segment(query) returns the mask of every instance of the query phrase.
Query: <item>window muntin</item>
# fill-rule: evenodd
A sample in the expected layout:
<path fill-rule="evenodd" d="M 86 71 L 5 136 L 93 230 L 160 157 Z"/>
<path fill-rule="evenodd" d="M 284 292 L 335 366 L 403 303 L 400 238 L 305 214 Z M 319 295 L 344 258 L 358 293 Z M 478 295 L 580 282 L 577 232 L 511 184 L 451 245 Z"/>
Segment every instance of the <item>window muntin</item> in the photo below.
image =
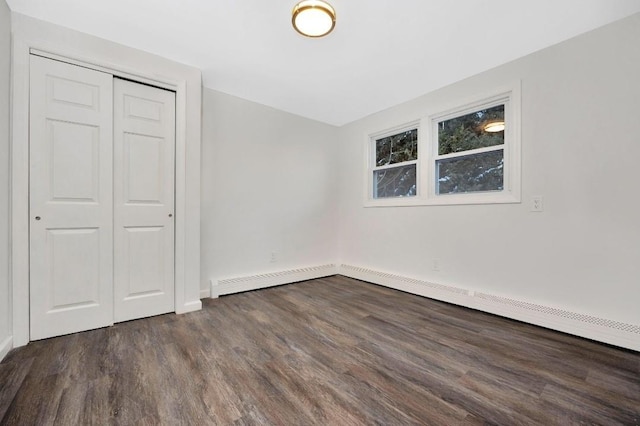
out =
<path fill-rule="evenodd" d="M 372 197 L 376 199 L 402 197 L 414 197 L 417 193 L 418 127 L 411 127 L 394 133 L 372 138 L 375 165 L 371 169 L 373 185 L 373 192 Z"/>
<path fill-rule="evenodd" d="M 470 112 L 455 115 L 444 120 L 437 121 L 437 152 L 435 156 L 435 195 L 476 192 L 499 191 L 504 190 L 504 157 L 505 131 L 507 124 L 505 120 L 505 103 L 492 106 L 479 108 Z M 502 127 L 495 128 L 498 123 Z"/>

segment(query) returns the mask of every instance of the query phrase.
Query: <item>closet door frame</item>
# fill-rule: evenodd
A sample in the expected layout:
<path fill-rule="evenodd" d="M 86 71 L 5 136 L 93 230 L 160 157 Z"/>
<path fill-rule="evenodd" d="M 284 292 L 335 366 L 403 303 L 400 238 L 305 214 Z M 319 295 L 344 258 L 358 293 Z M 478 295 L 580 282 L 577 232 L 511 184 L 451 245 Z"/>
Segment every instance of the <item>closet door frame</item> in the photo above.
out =
<path fill-rule="evenodd" d="M 11 244 L 10 279 L 12 295 L 12 325 L 13 331 L 11 347 L 23 346 L 29 342 L 29 98 L 29 58 L 33 54 L 108 73 L 115 76 L 170 90 L 176 93 L 175 258 L 175 312 L 179 314 L 202 309 L 200 286 L 200 175 L 201 75 L 199 70 L 156 56 L 39 21 L 18 23 L 14 29 L 12 49 L 12 99 L 10 172 L 11 176 Z"/>

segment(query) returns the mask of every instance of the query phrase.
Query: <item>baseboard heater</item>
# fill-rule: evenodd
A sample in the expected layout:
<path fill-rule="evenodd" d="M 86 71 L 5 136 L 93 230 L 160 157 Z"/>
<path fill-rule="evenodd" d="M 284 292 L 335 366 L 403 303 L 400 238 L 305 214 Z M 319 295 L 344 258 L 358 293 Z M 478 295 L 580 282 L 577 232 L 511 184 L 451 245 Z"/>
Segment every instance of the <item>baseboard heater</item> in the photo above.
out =
<path fill-rule="evenodd" d="M 281 271 L 231 278 L 217 280 L 217 282 L 211 281 L 211 297 L 217 297 L 221 295 L 229 294 L 280 285 L 324 277 L 338 274 L 337 267 L 335 264 L 325 264 L 327 265 L 314 266 Z"/>

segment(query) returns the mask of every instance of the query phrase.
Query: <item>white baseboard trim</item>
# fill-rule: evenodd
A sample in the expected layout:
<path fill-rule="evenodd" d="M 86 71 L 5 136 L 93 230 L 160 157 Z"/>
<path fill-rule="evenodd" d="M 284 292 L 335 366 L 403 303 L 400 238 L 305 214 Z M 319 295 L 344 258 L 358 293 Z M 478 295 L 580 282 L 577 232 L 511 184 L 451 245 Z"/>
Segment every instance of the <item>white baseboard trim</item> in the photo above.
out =
<path fill-rule="evenodd" d="M 210 298 L 211 296 L 211 282 L 209 285 L 209 288 L 200 290 L 200 299 Z"/>
<path fill-rule="evenodd" d="M 183 305 L 180 309 L 176 309 L 176 314 L 183 314 L 200 310 L 202 309 L 202 304 L 201 300 L 197 300 L 197 301 L 188 302 Z"/>
<path fill-rule="evenodd" d="M 211 279 L 211 297 L 214 298 L 222 295 L 253 290 L 318 278 L 334 275 L 338 273 L 335 263 L 325 265 L 299 268 L 275 272 L 215 280 Z"/>
<path fill-rule="evenodd" d="M 509 298 L 421 280 L 350 265 L 340 264 L 337 269 L 339 274 L 353 278 L 427 297 L 509 318 L 617 346 L 633 350 L 640 351 L 640 326 L 569 311 Z"/>
<path fill-rule="evenodd" d="M 0 361 L 2 361 L 7 354 L 8 354 L 11 349 L 13 349 L 13 341 L 12 336 L 9 336 L 3 340 L 0 344 Z"/>

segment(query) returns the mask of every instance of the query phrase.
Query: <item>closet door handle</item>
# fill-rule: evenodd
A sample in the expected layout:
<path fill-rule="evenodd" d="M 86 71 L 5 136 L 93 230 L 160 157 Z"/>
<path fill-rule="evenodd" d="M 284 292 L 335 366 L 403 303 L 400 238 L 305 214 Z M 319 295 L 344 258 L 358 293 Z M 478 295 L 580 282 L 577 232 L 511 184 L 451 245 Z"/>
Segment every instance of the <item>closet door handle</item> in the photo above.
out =
<path fill-rule="evenodd" d="M 172 213 L 168 213 L 170 214 L 167 216 L 171 218 L 173 216 Z"/>
<path fill-rule="evenodd" d="M 35 219 L 37 221 L 41 220 L 41 217 L 40 216 L 36 216 Z"/>

